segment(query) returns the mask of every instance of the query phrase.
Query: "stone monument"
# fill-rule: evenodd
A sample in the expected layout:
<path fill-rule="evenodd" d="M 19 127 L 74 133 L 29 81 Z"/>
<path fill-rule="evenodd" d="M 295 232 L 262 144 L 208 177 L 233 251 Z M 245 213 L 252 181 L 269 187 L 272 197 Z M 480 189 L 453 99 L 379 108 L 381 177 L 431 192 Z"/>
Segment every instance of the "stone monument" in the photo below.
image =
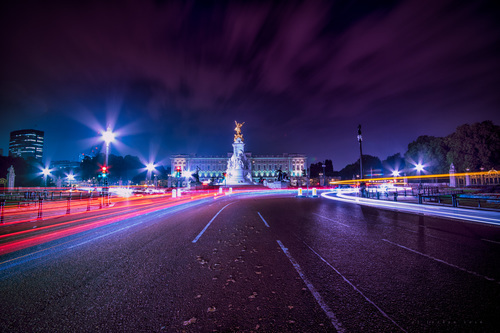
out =
<path fill-rule="evenodd" d="M 225 183 L 227 185 L 253 185 L 253 182 L 251 174 L 251 164 L 244 152 L 243 136 L 241 132 L 241 128 L 245 122 L 239 123 L 235 121 L 236 126 L 235 131 L 233 147 L 233 154 L 228 161 L 226 173 L 227 173 L 227 177 Z"/>
<path fill-rule="evenodd" d="M 6 170 L 8 171 L 7 176 L 7 182 L 9 190 L 14 188 L 15 178 L 15 174 L 13 166 L 12 165 Z"/>
<path fill-rule="evenodd" d="M 455 164 L 451 163 L 449 172 L 450 182 L 450 187 L 456 187 L 455 169 L 454 165 Z"/>

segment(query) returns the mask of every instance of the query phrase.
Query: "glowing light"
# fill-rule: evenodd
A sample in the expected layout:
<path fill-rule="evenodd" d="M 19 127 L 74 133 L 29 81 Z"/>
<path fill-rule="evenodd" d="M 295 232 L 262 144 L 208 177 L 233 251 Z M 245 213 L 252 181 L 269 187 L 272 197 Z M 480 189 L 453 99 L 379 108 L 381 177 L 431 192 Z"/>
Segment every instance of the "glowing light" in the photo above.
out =
<path fill-rule="evenodd" d="M 424 169 L 424 165 L 423 165 L 420 163 L 419 163 L 415 165 L 415 169 L 419 172 L 422 172 Z"/>
<path fill-rule="evenodd" d="M 102 133 L 102 137 L 104 141 L 108 144 L 114 141 L 115 139 L 115 135 L 108 126 L 108 129 L 104 132 Z"/>
<path fill-rule="evenodd" d="M 151 172 L 155 170 L 155 165 L 152 163 L 148 163 L 146 166 L 148 172 Z"/>
<path fill-rule="evenodd" d="M 395 177 L 399 177 L 400 176 L 400 172 L 398 170 L 394 170 L 392 173 L 393 176 Z"/>
<path fill-rule="evenodd" d="M 46 168 L 42 169 L 42 174 L 45 176 L 47 176 L 51 174 L 51 170 L 49 168 L 45 167 Z"/>
<path fill-rule="evenodd" d="M 72 174 L 68 174 L 67 177 L 68 180 L 71 181 L 75 180 L 75 176 Z"/>

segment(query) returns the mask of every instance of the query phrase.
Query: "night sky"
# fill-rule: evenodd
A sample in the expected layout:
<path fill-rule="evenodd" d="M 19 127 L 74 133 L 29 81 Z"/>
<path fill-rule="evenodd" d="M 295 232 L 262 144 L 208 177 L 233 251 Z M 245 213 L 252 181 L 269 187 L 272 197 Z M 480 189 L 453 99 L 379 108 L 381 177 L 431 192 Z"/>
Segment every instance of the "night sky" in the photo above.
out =
<path fill-rule="evenodd" d="M 100 142 L 98 132 L 110 123 L 117 132 L 119 142 L 112 147 L 113 154 L 130 154 L 167 163 L 171 153 L 224 154 L 232 150 L 234 121 L 246 122 L 242 128 L 247 150 L 257 154 L 293 152 L 308 154 L 310 162 L 332 159 L 336 171 L 359 158 L 359 147 L 356 139 L 358 123 L 363 127 L 363 152 L 383 159 L 397 152 L 404 153 L 408 144 L 420 135 L 444 136 L 453 132 L 458 125 L 487 120 L 500 124 L 500 10 L 494 1 L 406 1 L 255 1 L 215 1 L 191 2 L 177 1 L 20 1 L 4 1 L 0 8 L 0 40 L 2 47 L 0 62 L 0 147 L 8 154 L 9 131 L 31 128 L 45 131 L 45 156 L 47 160 L 76 159 L 79 153 L 87 153 Z"/>

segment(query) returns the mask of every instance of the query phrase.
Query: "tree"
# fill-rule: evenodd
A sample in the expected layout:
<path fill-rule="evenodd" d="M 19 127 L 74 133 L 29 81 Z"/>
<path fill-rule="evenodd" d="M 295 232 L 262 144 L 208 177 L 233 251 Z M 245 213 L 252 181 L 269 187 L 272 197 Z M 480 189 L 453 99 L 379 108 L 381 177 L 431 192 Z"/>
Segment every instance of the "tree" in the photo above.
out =
<path fill-rule="evenodd" d="M 385 160 L 382 161 L 383 171 L 384 175 L 391 175 L 395 171 L 400 171 L 404 169 L 405 169 L 406 165 L 405 160 L 401 155 L 400 153 L 396 153 L 396 154 L 388 156 Z"/>
<path fill-rule="evenodd" d="M 364 178 L 367 174 L 371 174 L 372 170 L 382 170 L 382 163 L 378 157 L 370 155 L 363 154 L 363 160 Z M 342 179 L 349 180 L 354 178 L 358 178 L 360 169 L 360 164 L 359 159 L 354 163 L 350 164 L 343 168 L 339 173 Z"/>
<path fill-rule="evenodd" d="M 405 154 L 405 162 L 408 169 L 415 165 L 421 162 L 425 167 L 426 172 L 435 174 L 446 173 L 450 170 L 446 160 L 446 156 L 449 150 L 445 142 L 444 138 L 424 135 L 425 136 L 419 136 L 416 141 L 411 142 L 408 146 L 408 150 Z"/>
<path fill-rule="evenodd" d="M 479 123 L 475 123 L 471 125 L 465 124 L 458 127 L 455 132 L 445 138 L 446 143 L 449 148 L 446 157 L 448 165 L 453 163 L 457 172 L 464 172 L 468 169 L 473 170 L 478 170 L 482 167 L 489 169 L 496 167 L 500 165 L 500 126 L 496 126 L 490 121 L 486 121 Z"/>

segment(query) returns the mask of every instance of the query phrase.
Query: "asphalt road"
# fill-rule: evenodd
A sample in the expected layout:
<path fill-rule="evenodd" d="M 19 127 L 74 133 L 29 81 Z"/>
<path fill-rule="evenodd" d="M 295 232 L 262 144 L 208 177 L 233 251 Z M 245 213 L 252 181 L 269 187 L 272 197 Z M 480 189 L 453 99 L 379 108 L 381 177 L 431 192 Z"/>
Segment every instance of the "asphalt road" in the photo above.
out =
<path fill-rule="evenodd" d="M 500 324 L 500 227 L 389 211 L 321 198 L 296 198 L 291 195 L 278 196 L 230 196 L 182 209 L 157 210 L 0 256 L 0 331 L 5 332 L 207 332 L 211 331 L 318 332 L 388 332 L 495 331 Z"/>

